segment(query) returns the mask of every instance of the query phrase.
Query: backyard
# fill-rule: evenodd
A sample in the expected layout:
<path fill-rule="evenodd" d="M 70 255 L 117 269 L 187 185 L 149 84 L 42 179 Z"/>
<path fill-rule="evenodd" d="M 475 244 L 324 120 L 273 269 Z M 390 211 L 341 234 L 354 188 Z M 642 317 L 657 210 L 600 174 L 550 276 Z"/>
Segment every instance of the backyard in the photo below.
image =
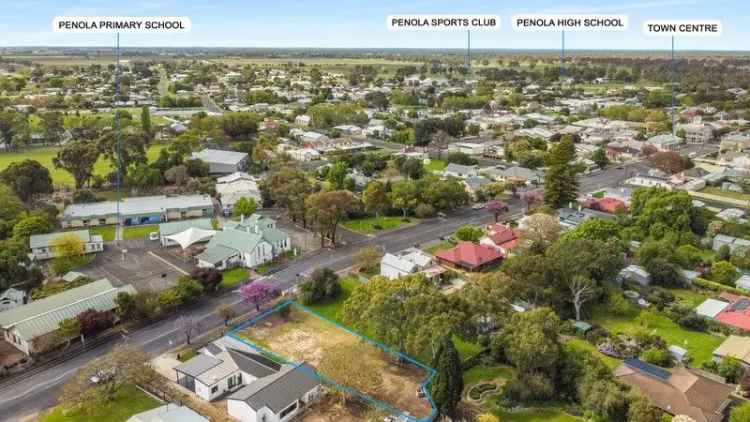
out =
<path fill-rule="evenodd" d="M 116 393 L 114 400 L 105 406 L 98 407 L 91 412 L 87 412 L 79 410 L 67 410 L 59 406 L 53 408 L 50 412 L 43 415 L 39 418 L 39 422 L 97 422 L 101 421 L 114 422 L 123 422 L 128 420 L 132 415 L 158 407 L 160 404 L 157 400 L 146 394 L 133 385 L 129 385 L 124 387 Z"/>
<path fill-rule="evenodd" d="M 632 305 L 625 315 L 614 315 L 607 306 L 599 306 L 594 308 L 590 322 L 600 325 L 613 334 L 622 333 L 629 335 L 633 335 L 643 330 L 649 333 L 658 335 L 665 339 L 668 345 L 675 345 L 685 348 L 693 359 L 692 366 L 699 367 L 703 363 L 712 359 L 713 351 L 723 342 L 724 338 L 709 333 L 685 329 L 664 315 L 650 310 L 642 310 Z M 693 296 L 692 300 L 696 300 Z"/>
<path fill-rule="evenodd" d="M 109 242 L 114 241 L 115 235 L 115 225 L 109 225 L 107 226 L 94 226 L 89 229 L 91 235 L 101 235 L 105 242 Z"/>
<path fill-rule="evenodd" d="M 416 224 L 420 221 L 413 217 L 405 220 L 399 216 L 383 216 L 379 217 L 371 217 L 361 218 L 344 221 L 341 225 L 345 228 L 363 234 L 372 234 L 378 231 L 392 230 L 407 224 Z"/>
<path fill-rule="evenodd" d="M 384 403 L 402 412 L 408 412 L 415 417 L 422 418 L 430 416 L 431 408 L 427 400 L 417 398 L 416 393 L 418 388 L 427 378 L 428 374 L 426 370 L 416 366 L 397 363 L 393 356 L 365 341 L 360 337 L 316 315 L 293 305 L 289 305 L 289 315 L 284 318 L 277 312 L 263 319 L 253 326 L 238 332 L 237 335 L 272 353 L 292 361 L 308 363 L 315 367 L 320 375 L 337 383 L 345 385 Z M 371 377 L 349 376 L 343 381 L 337 374 L 325 369 L 342 364 L 337 351 L 347 348 L 354 351 L 358 364 L 372 369 L 379 374 L 380 384 L 371 384 Z"/>

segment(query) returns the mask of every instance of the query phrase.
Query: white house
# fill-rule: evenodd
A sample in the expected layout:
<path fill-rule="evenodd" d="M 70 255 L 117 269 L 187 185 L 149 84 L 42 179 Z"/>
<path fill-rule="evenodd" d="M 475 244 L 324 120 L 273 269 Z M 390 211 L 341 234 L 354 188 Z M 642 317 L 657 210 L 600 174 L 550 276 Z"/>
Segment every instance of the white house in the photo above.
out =
<path fill-rule="evenodd" d="M 298 149 L 293 149 L 286 151 L 294 160 L 299 161 L 305 162 L 314 161 L 320 159 L 321 155 L 317 150 L 310 148 L 302 148 Z"/>
<path fill-rule="evenodd" d="M 443 170 L 443 175 L 446 177 L 454 177 L 464 179 L 471 177 L 476 177 L 478 174 L 478 167 L 475 165 L 468 166 L 451 163 Z"/>
<path fill-rule="evenodd" d="M 55 244 L 66 236 L 75 236 L 82 242 L 83 252 L 87 254 L 99 252 L 103 251 L 104 247 L 104 242 L 101 235 L 91 235 L 89 229 L 82 230 L 44 234 L 31 235 L 29 239 L 29 246 L 31 250 L 31 259 L 42 260 L 55 258 L 57 254 L 55 250 Z"/>
<path fill-rule="evenodd" d="M 714 237 L 712 245 L 712 249 L 718 252 L 721 247 L 725 245 L 729 248 L 731 253 L 734 253 L 739 250 L 746 249 L 750 248 L 750 240 L 735 237 L 721 234 L 718 234 Z"/>
<path fill-rule="evenodd" d="M 11 309 L 24 304 L 27 295 L 25 291 L 17 289 L 11 287 L 5 290 L 0 296 L 0 312 Z"/>
<path fill-rule="evenodd" d="M 224 336 L 200 349 L 198 355 L 187 361 L 174 367 L 178 384 L 186 388 L 205 401 L 212 401 L 226 396 L 228 415 L 244 422 L 285 422 L 293 418 L 309 404 L 316 400 L 321 394 L 321 386 L 314 368 L 306 364 L 296 365 L 280 364 L 258 353 L 234 337 Z"/>
<path fill-rule="evenodd" d="M 634 281 L 641 285 L 646 286 L 650 284 L 650 275 L 646 269 L 642 267 L 637 265 L 631 264 L 626 267 L 619 272 L 617 279 L 621 281 L 628 280 Z"/>
<path fill-rule="evenodd" d="M 652 145 L 660 151 L 675 151 L 682 141 L 682 139 L 672 134 L 660 134 L 662 135 L 657 135 L 648 139 L 646 142 Z"/>
<path fill-rule="evenodd" d="M 309 126 L 311 122 L 311 117 L 308 115 L 298 115 L 295 119 L 295 124 L 302 126 Z"/>
<path fill-rule="evenodd" d="M 215 187 L 218 196 L 219 196 L 225 215 L 231 213 L 234 206 L 241 197 L 252 198 L 256 203 L 260 204 L 262 200 L 256 178 L 244 172 L 236 172 L 226 176 L 218 178 Z"/>
<path fill-rule="evenodd" d="M 208 164 L 210 173 L 215 174 L 230 174 L 236 172 L 245 170 L 249 159 L 249 155 L 243 152 L 209 149 L 203 150 L 192 154 L 192 158 L 199 159 Z"/>
<path fill-rule="evenodd" d="M 331 139 L 327 136 L 317 132 L 309 131 L 303 133 L 300 137 L 301 142 L 308 144 L 314 145 L 327 142 Z"/>
<path fill-rule="evenodd" d="M 484 144 L 464 142 L 457 142 L 449 145 L 447 150 L 450 152 L 460 152 L 469 155 L 482 155 L 486 149 Z"/>
<path fill-rule="evenodd" d="M 412 274 L 422 272 L 436 265 L 432 256 L 416 248 L 409 248 L 393 254 L 387 253 L 381 258 L 380 267 L 380 275 L 390 279 L 394 279 Z M 436 274 L 429 274 L 433 276 Z"/>

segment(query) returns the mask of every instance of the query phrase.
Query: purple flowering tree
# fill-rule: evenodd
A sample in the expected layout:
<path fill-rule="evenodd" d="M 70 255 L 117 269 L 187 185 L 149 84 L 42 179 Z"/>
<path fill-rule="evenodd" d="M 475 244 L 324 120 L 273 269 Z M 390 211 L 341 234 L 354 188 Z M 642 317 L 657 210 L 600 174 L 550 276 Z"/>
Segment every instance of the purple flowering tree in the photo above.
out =
<path fill-rule="evenodd" d="M 487 203 L 486 206 L 487 211 L 491 213 L 494 217 L 495 224 L 497 223 L 499 218 L 503 213 L 508 211 L 508 206 L 503 201 L 497 200 L 492 200 Z"/>
<path fill-rule="evenodd" d="M 261 305 L 279 296 L 279 290 L 270 284 L 262 282 L 254 282 L 243 285 L 240 289 L 240 293 L 244 300 L 254 305 L 257 311 L 259 311 Z"/>

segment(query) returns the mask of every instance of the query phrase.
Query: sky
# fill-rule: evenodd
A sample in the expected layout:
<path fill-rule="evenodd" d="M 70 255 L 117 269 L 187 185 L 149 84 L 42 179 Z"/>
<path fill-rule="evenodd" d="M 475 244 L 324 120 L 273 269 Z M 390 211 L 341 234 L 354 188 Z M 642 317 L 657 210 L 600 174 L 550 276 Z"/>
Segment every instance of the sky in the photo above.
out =
<path fill-rule="evenodd" d="M 120 43 L 127 47 L 302 47 L 325 48 L 465 48 L 467 35 L 463 32 L 392 32 L 386 28 L 386 16 L 398 14 L 490 14 L 500 16 L 501 28 L 495 32 L 472 32 L 472 47 L 499 49 L 560 49 L 561 34 L 553 32 L 514 32 L 510 19 L 514 14 L 533 13 L 625 14 L 629 16 L 629 29 L 623 32 L 578 32 L 566 34 L 566 48 L 573 49 L 629 50 L 665 50 L 670 48 L 669 38 L 649 37 L 642 34 L 642 22 L 652 19 L 720 19 L 723 23 L 723 35 L 717 38 L 681 38 L 676 40 L 676 50 L 750 50 L 750 5 L 747 0 L 569 0 L 565 1 L 471 0 L 277 0 L 269 1 L 247 0 L 123 0 L 114 1 L 92 0 L 0 0 L 0 47 L 21 46 L 108 46 L 113 44 L 113 34 L 65 34 L 52 32 L 52 20 L 57 16 L 183 16 L 192 19 L 192 29 L 189 33 L 164 35 L 144 34 L 123 34 Z"/>

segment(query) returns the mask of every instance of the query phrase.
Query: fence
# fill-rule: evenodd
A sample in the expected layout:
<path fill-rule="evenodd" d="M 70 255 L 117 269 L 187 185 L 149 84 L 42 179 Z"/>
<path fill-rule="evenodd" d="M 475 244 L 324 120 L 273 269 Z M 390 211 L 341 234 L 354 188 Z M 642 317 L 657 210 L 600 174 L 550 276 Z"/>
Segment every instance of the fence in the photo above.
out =
<path fill-rule="evenodd" d="M 417 422 L 432 422 L 437 414 L 437 409 L 434 401 L 429 392 L 430 386 L 436 374 L 436 370 L 423 364 L 412 358 L 385 345 L 353 331 L 346 327 L 292 300 L 287 300 L 263 312 L 246 322 L 237 325 L 230 330 L 227 335 L 255 350 L 262 355 L 282 364 L 289 364 L 295 366 L 295 370 L 299 370 L 327 385 L 337 390 L 357 398 L 379 409 L 401 417 L 406 421 Z M 323 320 L 381 350 L 400 359 L 425 370 L 428 374 L 427 379 L 421 384 L 421 388 L 430 404 L 431 410 L 429 417 L 418 419 L 384 402 L 348 386 L 340 384 L 334 380 L 319 374 L 309 367 L 279 355 L 247 340 L 236 333 L 254 326 L 259 322 L 278 312 L 283 308 L 292 306 Z"/>

